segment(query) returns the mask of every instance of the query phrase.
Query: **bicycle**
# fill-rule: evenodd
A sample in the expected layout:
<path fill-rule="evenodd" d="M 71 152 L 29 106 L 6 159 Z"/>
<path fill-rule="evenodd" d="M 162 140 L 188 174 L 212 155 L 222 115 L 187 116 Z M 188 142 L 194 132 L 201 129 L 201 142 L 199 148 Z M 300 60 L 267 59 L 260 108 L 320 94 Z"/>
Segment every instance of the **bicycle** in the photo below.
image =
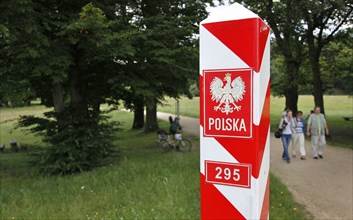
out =
<path fill-rule="evenodd" d="M 160 152 L 167 152 L 172 149 L 175 148 L 181 152 L 188 152 L 191 150 L 192 144 L 190 140 L 184 138 L 183 139 L 181 134 L 175 134 L 174 139 L 174 140 L 171 139 L 169 135 L 163 134 L 159 134 L 158 145 L 157 147 Z M 177 141 L 177 145 L 176 143 Z"/>

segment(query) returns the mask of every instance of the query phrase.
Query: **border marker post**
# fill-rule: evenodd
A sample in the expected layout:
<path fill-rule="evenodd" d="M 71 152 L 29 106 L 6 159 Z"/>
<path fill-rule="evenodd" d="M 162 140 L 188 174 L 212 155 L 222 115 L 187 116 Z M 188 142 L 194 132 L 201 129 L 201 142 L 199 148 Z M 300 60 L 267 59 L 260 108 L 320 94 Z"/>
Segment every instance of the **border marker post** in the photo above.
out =
<path fill-rule="evenodd" d="M 255 14 L 239 4 L 235 4 L 213 13 L 200 24 L 200 139 L 201 149 L 200 167 L 201 201 L 201 219 L 269 219 L 269 199 L 270 109 L 270 28 Z"/>

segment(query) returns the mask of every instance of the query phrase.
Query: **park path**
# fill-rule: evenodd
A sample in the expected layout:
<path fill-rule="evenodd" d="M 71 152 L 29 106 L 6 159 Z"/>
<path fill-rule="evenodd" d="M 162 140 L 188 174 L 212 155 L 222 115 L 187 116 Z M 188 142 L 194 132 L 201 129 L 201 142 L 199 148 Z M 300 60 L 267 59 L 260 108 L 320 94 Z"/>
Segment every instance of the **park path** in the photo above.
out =
<path fill-rule="evenodd" d="M 290 164 L 285 163 L 281 157 L 283 149 L 280 139 L 276 139 L 272 133 L 270 141 L 271 145 L 270 170 L 276 176 L 287 186 L 297 202 L 304 205 L 313 215 L 315 219 L 353 219 L 353 150 L 326 145 L 324 152 L 324 159 L 314 160 L 312 156 L 311 146 L 309 141 L 304 142 L 307 154 L 307 160 L 300 160 L 300 158 L 292 159 Z M 190 135 L 199 136 L 199 119 L 183 116 L 181 116 L 181 122 L 184 132 Z M 167 120 L 170 114 L 158 112 L 157 117 L 163 120 Z"/>

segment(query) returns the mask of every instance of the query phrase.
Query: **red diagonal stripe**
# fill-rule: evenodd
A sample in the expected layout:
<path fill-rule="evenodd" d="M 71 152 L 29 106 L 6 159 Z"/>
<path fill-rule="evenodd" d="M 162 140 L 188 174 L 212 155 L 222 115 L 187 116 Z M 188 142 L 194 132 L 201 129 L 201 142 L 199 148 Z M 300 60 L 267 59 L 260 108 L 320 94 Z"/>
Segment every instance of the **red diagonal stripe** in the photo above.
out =
<path fill-rule="evenodd" d="M 268 175 L 267 181 L 265 194 L 262 207 L 260 218 L 262 220 L 266 220 L 268 219 L 269 209 L 269 188 L 270 180 L 270 176 Z"/>
<path fill-rule="evenodd" d="M 269 33 L 270 33 L 270 28 L 259 18 L 249 18 L 247 19 L 233 20 L 216 22 L 203 24 L 204 27 L 213 35 L 246 63 L 249 67 L 253 68 L 257 73 L 261 67 L 262 59 Z"/>
<path fill-rule="evenodd" d="M 207 183 L 206 184 L 205 177 L 201 172 L 200 176 L 201 188 L 201 220 L 215 220 L 242 219 L 246 219 L 218 190 L 213 184 Z"/>

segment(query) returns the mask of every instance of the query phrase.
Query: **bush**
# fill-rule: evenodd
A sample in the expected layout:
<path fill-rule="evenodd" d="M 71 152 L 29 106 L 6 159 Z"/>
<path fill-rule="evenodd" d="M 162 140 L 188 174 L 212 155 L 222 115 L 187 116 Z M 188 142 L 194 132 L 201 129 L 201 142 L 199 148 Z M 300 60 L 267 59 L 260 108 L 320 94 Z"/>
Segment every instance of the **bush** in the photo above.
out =
<path fill-rule="evenodd" d="M 109 117 L 104 115 L 97 115 L 90 111 L 85 114 L 77 111 L 73 108 L 67 108 L 63 113 L 59 114 L 52 112 L 45 113 L 46 118 L 40 118 L 32 116 L 22 116 L 19 121 L 19 126 L 24 127 L 30 127 L 29 131 L 42 135 L 44 141 L 50 145 L 36 153 L 36 162 L 39 166 L 42 173 L 54 175 L 62 175 L 80 172 L 94 168 L 102 165 L 107 157 L 116 156 L 117 151 L 114 148 L 113 142 L 115 138 L 115 132 L 120 131 L 118 122 L 108 122 Z"/>

